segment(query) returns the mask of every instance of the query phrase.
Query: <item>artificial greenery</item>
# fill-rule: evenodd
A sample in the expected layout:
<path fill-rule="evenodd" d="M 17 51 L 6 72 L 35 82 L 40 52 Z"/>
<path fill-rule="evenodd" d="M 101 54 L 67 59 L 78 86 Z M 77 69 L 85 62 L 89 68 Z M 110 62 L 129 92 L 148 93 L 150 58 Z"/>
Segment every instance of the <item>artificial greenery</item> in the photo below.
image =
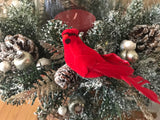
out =
<path fill-rule="evenodd" d="M 5 101 L 7 99 L 14 95 L 19 93 L 25 90 L 31 89 L 33 87 L 33 83 L 35 83 L 40 76 L 41 72 L 40 70 L 39 72 L 35 66 L 32 66 L 28 68 L 22 71 L 22 70 L 11 71 L 5 74 L 5 75 L 2 73 L 0 73 L 1 74 L 0 83 L 0 88 L 2 91 L 0 94 L 1 95 L 1 99 Z"/>
<path fill-rule="evenodd" d="M 154 5 L 151 10 L 149 16 L 150 14 L 150 20 L 152 24 L 160 24 L 160 4 L 156 5 Z"/>
<path fill-rule="evenodd" d="M 107 49 L 108 52 L 115 52 L 119 49 L 117 48 L 121 41 L 128 38 L 128 35 L 130 31 L 135 25 L 139 24 L 143 24 L 146 18 L 143 18 L 143 13 L 144 9 L 143 4 L 143 0 L 133 0 L 126 10 L 121 8 L 121 7 L 118 9 L 111 9 L 107 11 L 105 17 L 103 17 L 103 20 L 95 24 L 93 29 L 89 30 L 88 33 L 87 40 L 90 44 L 91 47 L 94 48 L 98 45 L 97 44 L 109 43 L 106 49 Z M 94 42 L 91 42 L 92 41 Z"/>
<path fill-rule="evenodd" d="M 62 40 L 61 34 L 63 30 L 67 28 L 67 25 L 62 23 L 62 21 L 58 20 L 53 20 L 55 19 L 51 20 L 47 21 L 47 22 L 46 24 L 42 26 L 40 33 L 40 40 L 45 41 L 49 43 L 53 44 L 57 46 L 62 46 L 62 43 L 61 38 Z"/>
<path fill-rule="evenodd" d="M 7 35 L 21 34 L 33 40 L 36 40 L 39 24 L 40 20 L 38 14 L 36 14 L 34 2 L 29 0 L 21 0 L 18 6 L 10 5 L 12 6 L 6 6 L 8 11 L 7 13 L 7 17 L 5 19 L 1 19 L 0 27 L 3 34 L 3 38 Z"/>
<path fill-rule="evenodd" d="M 47 71 L 43 69 L 39 70 L 34 66 L 22 71 L 11 71 L 1 75 L 0 87 L 1 91 L 1 99 L 6 100 L 10 103 L 18 105 L 22 103 L 29 98 L 34 101 L 37 96 L 41 103 L 37 111 L 37 116 L 43 120 L 50 114 L 61 119 L 66 119 L 66 118 L 58 115 L 56 110 L 62 105 L 67 106 L 68 101 L 72 96 L 79 95 L 83 97 L 87 104 L 84 107 L 84 111 L 80 114 L 67 113 L 67 118 L 69 120 L 100 120 L 105 119 L 109 120 L 116 119 L 126 119 L 122 114 L 130 115 L 131 111 L 143 109 L 137 102 L 140 100 L 145 104 L 141 106 L 149 104 L 148 99 L 143 97 L 143 96 L 120 80 L 112 79 L 106 77 L 91 79 L 85 79 L 78 76 L 75 83 L 70 83 L 70 86 L 66 89 L 60 89 L 58 85 L 54 81 L 54 74 L 59 67 L 65 63 L 58 60 L 62 63 L 57 66 L 54 60 L 52 62 L 52 70 Z M 143 0 L 133 0 L 125 10 L 120 0 L 116 0 L 116 5 L 110 0 L 92 0 L 84 1 L 77 0 L 77 4 L 82 8 L 91 12 L 97 17 L 93 27 L 87 33 L 83 40 L 87 45 L 97 50 L 100 45 L 107 54 L 113 52 L 119 54 L 119 48 L 121 41 L 129 38 L 129 33 L 135 25 L 144 24 L 160 24 L 159 14 L 160 6 L 156 5 L 151 8 L 144 9 Z M 62 47 L 61 36 L 62 31 L 68 27 L 59 20 L 50 20 L 44 24 L 42 24 L 41 20 L 36 11 L 34 3 L 29 0 L 21 0 L 21 6 L 17 7 L 13 6 L 9 7 L 8 17 L 1 20 L 0 26 L 4 37 L 9 34 L 13 35 L 19 33 L 31 39 L 39 45 L 40 57 L 44 57 L 50 58 L 54 53 L 58 53 L 59 49 L 55 50 L 56 47 Z M 147 55 L 138 53 L 140 56 L 138 62 L 132 64 L 136 75 L 140 75 L 149 80 L 152 85 L 146 86 L 158 93 L 160 92 L 160 88 L 158 79 L 160 75 L 160 69 L 159 71 L 160 64 L 159 62 L 160 58 L 158 53 L 152 53 Z M 47 50 L 42 49 L 40 44 L 42 41 L 48 45 Z M 61 55 L 61 59 L 63 59 L 63 55 Z M 48 50 L 52 45 L 51 50 Z"/>

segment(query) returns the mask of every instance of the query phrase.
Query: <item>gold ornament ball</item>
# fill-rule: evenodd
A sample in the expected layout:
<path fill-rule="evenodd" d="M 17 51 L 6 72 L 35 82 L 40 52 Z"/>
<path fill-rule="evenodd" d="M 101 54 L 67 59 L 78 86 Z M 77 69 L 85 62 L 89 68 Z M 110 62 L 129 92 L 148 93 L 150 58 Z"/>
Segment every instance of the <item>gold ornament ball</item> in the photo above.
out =
<path fill-rule="evenodd" d="M 67 112 L 67 108 L 64 106 L 60 106 L 58 109 L 58 114 L 62 116 L 65 116 Z"/>
<path fill-rule="evenodd" d="M 133 62 L 132 63 L 137 61 L 139 57 L 136 51 L 134 50 L 130 50 L 132 51 L 128 51 L 127 54 L 127 59 L 129 62 Z"/>
<path fill-rule="evenodd" d="M 126 51 L 128 50 L 123 50 L 120 54 L 121 58 L 124 59 L 125 59 L 132 63 L 137 61 L 139 58 L 139 57 L 136 51 L 134 50 Z"/>
<path fill-rule="evenodd" d="M 81 114 L 82 113 L 84 109 L 85 101 L 81 96 L 77 95 L 75 96 L 73 96 L 70 100 L 68 106 L 69 111 L 73 114 Z"/>
<path fill-rule="evenodd" d="M 9 62 L 5 61 L 4 61 L 0 63 L 0 71 L 1 71 L 5 73 L 11 70 L 11 64 Z"/>
<path fill-rule="evenodd" d="M 120 55 L 122 59 L 126 59 L 127 55 L 127 50 L 122 50 L 124 51 L 121 51 Z"/>
<path fill-rule="evenodd" d="M 120 45 L 120 49 L 123 50 L 135 50 L 136 48 L 136 43 L 135 43 L 130 40 L 123 40 Z"/>
<path fill-rule="evenodd" d="M 14 59 L 14 61 L 13 62 L 17 69 L 20 70 L 26 69 L 28 67 L 32 64 L 33 64 L 33 59 L 31 54 L 27 52 L 23 51 L 21 52 L 20 52 L 18 57 Z"/>

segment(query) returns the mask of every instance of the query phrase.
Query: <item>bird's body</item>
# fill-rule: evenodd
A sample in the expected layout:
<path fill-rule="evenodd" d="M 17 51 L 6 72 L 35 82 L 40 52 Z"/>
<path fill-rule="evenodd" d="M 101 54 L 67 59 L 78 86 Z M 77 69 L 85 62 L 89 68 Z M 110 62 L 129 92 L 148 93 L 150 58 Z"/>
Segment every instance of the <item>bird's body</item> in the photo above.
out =
<path fill-rule="evenodd" d="M 104 55 L 101 55 L 94 50 L 89 47 L 83 43 L 83 42 L 78 36 L 78 30 L 74 29 L 68 29 L 64 31 L 63 31 L 62 35 L 63 39 L 64 49 L 65 61 L 67 65 L 81 76 L 87 78 L 93 78 L 103 76 L 111 77 L 117 79 L 121 79 L 128 83 L 129 85 L 133 86 L 138 90 L 144 94 L 146 96 L 155 102 L 160 103 L 156 94 L 152 91 L 146 88 L 142 87 L 145 83 L 149 83 L 148 81 L 139 76 L 135 77 L 133 74 L 134 70 L 130 67 L 130 65 L 127 61 L 120 58 L 120 57 L 113 53 L 108 54 Z"/>

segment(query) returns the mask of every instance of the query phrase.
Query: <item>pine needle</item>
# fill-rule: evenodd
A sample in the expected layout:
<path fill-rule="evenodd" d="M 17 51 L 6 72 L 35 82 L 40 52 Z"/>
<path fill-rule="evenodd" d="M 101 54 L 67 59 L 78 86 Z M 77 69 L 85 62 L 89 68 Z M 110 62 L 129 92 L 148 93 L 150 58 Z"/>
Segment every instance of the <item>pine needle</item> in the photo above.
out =
<path fill-rule="evenodd" d="M 9 103 L 13 105 L 18 104 L 16 105 L 20 105 L 24 103 L 25 101 L 31 99 L 29 100 L 33 100 L 35 98 L 35 94 L 37 90 L 33 88 L 30 90 L 24 91 L 20 93 L 10 97 L 10 98 L 6 100 L 8 104 Z"/>
<path fill-rule="evenodd" d="M 143 103 L 144 102 L 141 102 L 138 98 L 138 97 L 136 93 L 133 93 L 133 97 L 135 101 L 139 107 L 142 112 L 144 116 L 147 120 L 154 120 L 153 115 L 149 112 L 147 108 Z"/>
<path fill-rule="evenodd" d="M 29 90 L 27 90 L 13 96 L 12 96 L 6 100 L 8 104 L 9 103 L 13 105 L 18 104 L 16 105 L 20 105 L 23 104 L 26 100 L 30 100 L 34 101 L 37 96 L 39 100 L 40 100 L 46 97 L 50 97 L 48 96 L 50 95 L 54 96 L 54 93 L 58 91 L 60 89 L 58 85 L 54 82 L 54 77 L 53 77 L 55 73 L 55 71 L 53 70 L 49 71 L 48 72 L 47 70 L 46 75 L 41 75 L 42 80 L 38 79 L 38 81 L 37 79 L 38 83 L 35 83 L 34 86 L 36 88 L 32 88 Z"/>

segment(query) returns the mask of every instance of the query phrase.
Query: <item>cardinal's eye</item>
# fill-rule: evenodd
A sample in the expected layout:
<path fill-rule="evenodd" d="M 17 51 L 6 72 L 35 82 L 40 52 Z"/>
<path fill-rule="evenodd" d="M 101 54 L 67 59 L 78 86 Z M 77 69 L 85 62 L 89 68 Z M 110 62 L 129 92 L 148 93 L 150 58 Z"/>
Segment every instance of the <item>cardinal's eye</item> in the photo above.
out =
<path fill-rule="evenodd" d="M 65 42 L 67 44 L 68 44 L 72 41 L 70 39 L 66 39 Z"/>

